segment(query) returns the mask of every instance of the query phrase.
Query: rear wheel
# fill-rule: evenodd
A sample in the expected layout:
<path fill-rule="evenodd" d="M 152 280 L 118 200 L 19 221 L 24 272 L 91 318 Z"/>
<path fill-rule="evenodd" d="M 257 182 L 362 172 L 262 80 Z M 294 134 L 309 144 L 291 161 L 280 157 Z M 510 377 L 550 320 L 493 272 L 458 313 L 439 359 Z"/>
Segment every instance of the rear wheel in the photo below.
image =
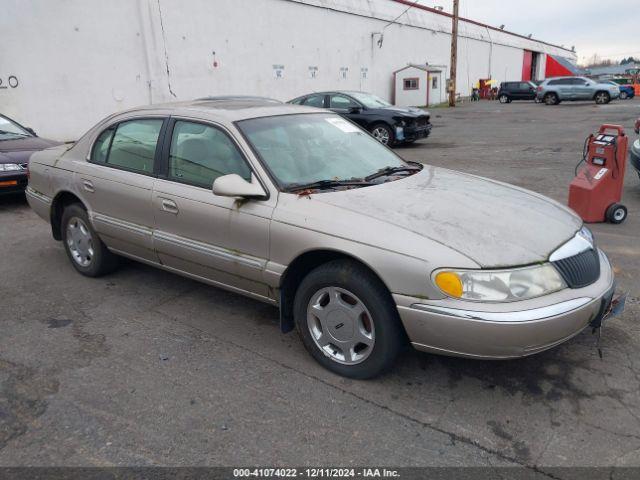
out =
<path fill-rule="evenodd" d="M 76 203 L 66 207 L 63 213 L 61 224 L 62 239 L 65 250 L 75 269 L 83 275 L 91 277 L 97 277 L 113 271 L 118 265 L 118 257 L 108 250 L 91 225 L 87 212 L 81 205 Z"/>
<path fill-rule="evenodd" d="M 557 105 L 559 102 L 559 97 L 554 93 L 547 93 L 544 97 L 544 101 L 546 105 Z"/>
<path fill-rule="evenodd" d="M 505 94 L 501 94 L 498 98 L 499 102 L 505 104 L 505 103 L 509 103 L 511 102 L 510 98 L 506 95 Z"/>
<path fill-rule="evenodd" d="M 627 209 L 623 204 L 614 203 L 608 207 L 605 216 L 608 221 L 613 224 L 620 224 L 626 219 L 627 215 Z"/>
<path fill-rule="evenodd" d="M 372 136 L 382 144 L 391 146 L 394 141 L 394 137 L 393 132 L 390 127 L 384 124 L 377 124 L 372 127 L 371 132 Z"/>
<path fill-rule="evenodd" d="M 304 278 L 297 291 L 294 302 L 294 319 L 303 343 L 312 356 L 324 367 L 342 376 L 360 379 L 370 378 L 380 374 L 392 365 L 404 343 L 404 333 L 396 308 L 386 287 L 364 267 L 352 261 L 338 260 L 317 267 Z"/>
<path fill-rule="evenodd" d="M 608 92 L 601 91 L 596 93 L 594 98 L 596 104 L 606 104 L 610 102 L 610 96 Z"/>

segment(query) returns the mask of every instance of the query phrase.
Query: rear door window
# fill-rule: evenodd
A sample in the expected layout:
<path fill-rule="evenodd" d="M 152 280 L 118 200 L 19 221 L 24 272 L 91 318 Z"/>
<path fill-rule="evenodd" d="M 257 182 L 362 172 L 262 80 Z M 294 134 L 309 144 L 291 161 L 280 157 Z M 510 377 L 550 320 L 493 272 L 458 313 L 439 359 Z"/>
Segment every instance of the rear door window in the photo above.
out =
<path fill-rule="evenodd" d="M 163 123 L 163 119 L 138 119 L 119 123 L 116 128 L 106 158 L 103 163 L 107 165 L 140 173 L 151 174 L 154 170 L 155 153 L 161 128 Z M 101 141 L 99 151 L 94 147 L 97 162 L 102 157 L 107 136 L 107 132 L 103 132 L 96 143 Z"/>

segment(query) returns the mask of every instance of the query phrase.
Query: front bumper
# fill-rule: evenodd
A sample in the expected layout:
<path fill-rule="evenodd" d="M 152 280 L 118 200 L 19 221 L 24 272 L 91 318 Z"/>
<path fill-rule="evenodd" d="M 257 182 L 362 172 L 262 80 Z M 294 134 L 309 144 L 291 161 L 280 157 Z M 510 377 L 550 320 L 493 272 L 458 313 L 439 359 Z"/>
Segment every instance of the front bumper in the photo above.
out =
<path fill-rule="evenodd" d="M 0 174 L 0 195 L 22 193 L 24 192 L 27 186 L 28 180 L 26 173 L 22 173 L 8 174 Z"/>
<path fill-rule="evenodd" d="M 419 350 L 449 355 L 490 359 L 516 358 L 534 354 L 556 346 L 575 336 L 592 323 L 596 323 L 608 309 L 613 294 L 614 284 L 613 274 L 606 256 L 600 251 L 601 276 L 595 283 L 580 289 L 566 289 L 543 297 L 517 302 L 493 304 L 463 301 L 453 299 L 429 300 L 399 295 L 394 296 L 400 316 L 412 345 Z"/>
<path fill-rule="evenodd" d="M 416 126 L 396 127 L 395 136 L 396 134 L 396 140 L 400 142 L 405 141 L 414 141 L 419 139 L 428 137 L 430 135 L 432 128 L 432 123 L 427 123 L 421 126 Z"/>

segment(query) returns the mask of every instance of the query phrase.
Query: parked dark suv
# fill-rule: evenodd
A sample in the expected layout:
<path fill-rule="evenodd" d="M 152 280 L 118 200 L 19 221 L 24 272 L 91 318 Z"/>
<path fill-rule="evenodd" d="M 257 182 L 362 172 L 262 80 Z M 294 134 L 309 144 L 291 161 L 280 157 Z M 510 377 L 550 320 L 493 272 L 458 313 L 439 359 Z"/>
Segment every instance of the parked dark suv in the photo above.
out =
<path fill-rule="evenodd" d="M 431 132 L 430 114 L 426 111 L 418 108 L 395 106 L 380 98 L 370 93 L 347 91 L 334 91 L 332 92 L 321 92 L 305 95 L 289 101 L 288 103 L 323 108 L 327 108 L 357 124 L 364 129 L 370 132 L 372 136 L 382 143 L 391 146 L 403 143 L 410 143 L 421 138 L 426 138 Z"/>
<path fill-rule="evenodd" d="M 498 100 L 502 103 L 510 103 L 514 100 L 532 100 L 536 101 L 536 93 L 537 85 L 529 81 L 515 81 L 511 82 L 501 82 L 498 94 Z"/>

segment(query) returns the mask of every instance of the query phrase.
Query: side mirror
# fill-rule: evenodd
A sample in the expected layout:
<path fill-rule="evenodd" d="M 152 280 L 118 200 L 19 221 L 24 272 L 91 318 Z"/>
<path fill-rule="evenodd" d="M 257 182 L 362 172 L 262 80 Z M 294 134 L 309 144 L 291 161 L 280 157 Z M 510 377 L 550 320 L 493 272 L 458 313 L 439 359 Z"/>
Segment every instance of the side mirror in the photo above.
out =
<path fill-rule="evenodd" d="M 229 197 L 254 198 L 262 198 L 266 197 L 266 193 L 261 185 L 252 173 L 250 183 L 237 174 L 229 174 L 216 178 L 213 184 L 212 190 L 215 195 Z"/>
<path fill-rule="evenodd" d="M 36 132 L 31 128 L 29 127 L 25 127 L 25 130 L 34 136 L 37 136 Z"/>
<path fill-rule="evenodd" d="M 635 124 L 635 132 L 638 134 L 640 134 L 640 119 L 639 117 Z"/>
<path fill-rule="evenodd" d="M 357 114 L 361 113 L 362 109 L 362 108 L 358 106 L 354 106 L 349 108 L 349 113 L 356 114 Z"/>

